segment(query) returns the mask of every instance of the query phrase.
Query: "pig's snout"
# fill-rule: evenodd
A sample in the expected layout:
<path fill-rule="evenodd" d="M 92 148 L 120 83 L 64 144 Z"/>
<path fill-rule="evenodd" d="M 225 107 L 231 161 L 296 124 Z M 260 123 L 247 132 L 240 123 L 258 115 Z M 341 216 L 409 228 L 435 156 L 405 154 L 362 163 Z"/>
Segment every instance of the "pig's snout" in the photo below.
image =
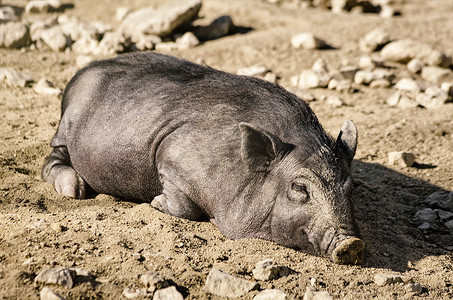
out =
<path fill-rule="evenodd" d="M 361 264 L 363 260 L 364 255 L 364 251 L 365 245 L 363 241 L 355 237 L 351 237 L 343 240 L 337 244 L 335 248 L 332 253 L 332 259 L 334 263 L 341 264 Z"/>

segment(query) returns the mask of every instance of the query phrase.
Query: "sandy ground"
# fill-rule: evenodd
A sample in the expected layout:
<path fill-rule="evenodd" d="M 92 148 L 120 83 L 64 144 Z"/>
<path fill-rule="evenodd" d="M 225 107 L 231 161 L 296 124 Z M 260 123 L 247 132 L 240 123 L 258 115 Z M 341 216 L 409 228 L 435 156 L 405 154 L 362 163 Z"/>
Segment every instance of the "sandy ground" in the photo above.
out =
<path fill-rule="evenodd" d="M 452 299 L 453 295 L 453 234 L 440 224 L 427 231 L 420 231 L 412 221 L 415 212 L 426 207 L 423 200 L 434 191 L 452 191 L 453 185 L 453 103 L 432 109 L 416 108 L 407 109 L 391 108 L 384 102 L 393 90 L 386 88 L 376 89 L 360 86 L 357 93 L 347 94 L 321 89 L 311 91 L 320 100 L 322 95 L 338 94 L 348 105 L 336 109 L 319 100 L 309 103 L 327 130 L 336 136 L 345 118 L 353 120 L 359 129 L 359 145 L 352 170 L 356 181 L 353 199 L 358 226 L 367 247 L 367 258 L 362 266 L 339 266 L 325 259 L 282 247 L 270 242 L 255 240 L 232 241 L 224 238 L 213 224 L 177 219 L 154 210 L 147 204 L 139 204 L 122 201 L 106 195 L 84 200 L 74 200 L 59 196 L 51 185 L 40 181 L 40 172 L 44 159 L 50 151 L 49 143 L 58 125 L 60 97 L 38 95 L 29 87 L 23 88 L 9 87 L 4 81 L 0 84 L 0 299 L 37 299 L 43 285 L 33 283 L 34 278 L 42 269 L 61 266 L 83 268 L 92 275 L 78 278 L 72 290 L 59 286 L 51 286 L 54 291 L 68 299 L 120 299 L 125 288 L 142 288 L 138 277 L 149 270 L 157 270 L 174 281 L 187 299 L 221 299 L 203 292 L 202 288 L 211 269 L 218 268 L 238 277 L 253 280 L 251 272 L 257 262 L 268 258 L 295 271 L 291 275 L 272 281 L 259 282 L 260 289 L 278 288 L 295 299 L 302 298 L 311 278 L 316 278 L 317 289 L 328 291 L 334 299 Z M 410 38 L 426 42 L 453 55 L 453 2 L 442 0 L 409 0 L 399 6 L 402 16 L 384 20 L 373 14 L 336 15 L 322 9 L 298 9 L 288 6 L 279 6 L 256 0 L 240 1 L 205 0 L 200 14 L 205 24 L 222 14 L 231 15 L 236 25 L 254 28 L 246 34 L 238 34 L 207 42 L 188 51 L 176 51 L 171 54 L 196 61 L 201 58 L 210 66 L 230 72 L 253 65 L 264 65 L 280 76 L 279 84 L 290 88 L 290 77 L 307 68 L 318 58 L 323 57 L 331 67 L 337 68 L 345 58 L 356 64 L 360 55 L 358 40 L 374 28 L 387 29 L 393 39 Z M 75 54 L 33 50 L 24 51 L 0 49 L 0 67 L 10 67 L 30 73 L 37 79 L 46 77 L 62 89 L 76 71 Z M 113 18 L 117 6 L 143 7 L 149 0 L 76 1 L 74 8 L 64 12 L 87 21 L 99 20 L 117 27 L 118 23 Z M 289 42 L 292 35 L 306 31 L 313 32 L 335 46 L 334 50 L 311 51 L 292 48 Z M 377 273 L 396 273 L 412 277 L 423 289 L 421 294 L 411 296 L 403 284 L 379 286 L 372 279 Z M 404 150 L 416 153 L 417 166 L 411 168 L 388 165 L 387 152 Z M 404 66 L 396 64 L 395 72 L 398 78 L 409 74 Z M 23 0 L 4 0 L 3 4 L 25 5 Z M 254 289 L 244 297 L 250 299 L 260 291 Z"/>

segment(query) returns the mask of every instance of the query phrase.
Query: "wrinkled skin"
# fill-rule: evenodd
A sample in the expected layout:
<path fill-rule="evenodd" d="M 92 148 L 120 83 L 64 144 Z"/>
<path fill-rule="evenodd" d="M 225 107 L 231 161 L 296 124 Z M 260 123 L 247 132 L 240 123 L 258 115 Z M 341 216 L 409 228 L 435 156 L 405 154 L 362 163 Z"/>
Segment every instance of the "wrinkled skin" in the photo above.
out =
<path fill-rule="evenodd" d="M 77 73 L 67 86 L 62 101 L 62 115 L 58 130 L 51 142 L 53 149 L 43 168 L 42 178 L 54 185 L 58 193 L 75 198 L 83 198 L 89 186 L 96 192 L 136 201 L 149 202 L 156 208 L 171 215 L 194 220 L 210 220 L 229 238 L 262 238 L 290 247 L 329 257 L 335 262 L 349 264 L 360 263 L 363 257 L 363 242 L 358 239 L 350 202 L 352 186 L 350 167 L 357 144 L 357 129 L 351 121 L 346 121 L 336 141 L 327 135 L 308 105 L 279 86 L 254 78 L 229 74 L 171 57 L 153 53 L 136 53 L 93 63 Z"/>

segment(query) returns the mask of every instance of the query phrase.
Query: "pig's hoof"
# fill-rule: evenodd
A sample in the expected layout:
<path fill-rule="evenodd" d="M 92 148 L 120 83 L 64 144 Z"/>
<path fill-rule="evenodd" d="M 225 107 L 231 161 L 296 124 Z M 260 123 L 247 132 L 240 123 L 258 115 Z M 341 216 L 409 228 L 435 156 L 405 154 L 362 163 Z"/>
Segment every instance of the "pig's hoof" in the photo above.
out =
<path fill-rule="evenodd" d="M 363 260 L 364 254 L 364 249 L 365 245 L 363 241 L 357 238 L 349 238 L 340 242 L 337 246 L 332 253 L 332 259 L 335 263 L 340 264 L 361 264 Z"/>
<path fill-rule="evenodd" d="M 84 180 L 78 176 L 74 170 L 65 170 L 58 175 L 55 180 L 55 186 L 56 190 L 60 195 L 69 197 L 74 198 L 79 198 L 81 199 L 85 197 L 86 188 L 86 184 Z"/>

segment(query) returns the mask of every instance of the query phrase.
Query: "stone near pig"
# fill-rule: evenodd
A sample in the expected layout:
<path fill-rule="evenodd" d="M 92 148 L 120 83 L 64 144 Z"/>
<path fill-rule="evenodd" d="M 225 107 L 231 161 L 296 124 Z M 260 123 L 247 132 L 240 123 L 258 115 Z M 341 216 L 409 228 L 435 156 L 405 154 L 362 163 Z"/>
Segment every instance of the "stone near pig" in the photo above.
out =
<path fill-rule="evenodd" d="M 440 84 L 443 81 L 449 79 L 451 80 L 453 76 L 452 77 L 453 73 L 451 70 L 443 68 L 432 66 L 427 66 L 422 69 L 421 73 L 421 77 L 427 81 Z"/>
<path fill-rule="evenodd" d="M 72 288 L 74 283 L 74 279 L 76 275 L 76 271 L 70 268 L 61 267 L 59 268 L 47 269 L 43 270 L 35 277 L 34 282 L 40 282 L 48 284 L 55 284 L 64 286 L 68 288 Z"/>
<path fill-rule="evenodd" d="M 389 164 L 391 165 L 395 165 L 397 164 L 404 167 L 412 167 L 415 162 L 415 156 L 413 153 L 409 152 L 403 152 L 400 151 L 396 152 L 391 152 L 388 154 Z"/>
<path fill-rule="evenodd" d="M 131 8 L 127 7 L 119 7 L 116 9 L 115 18 L 116 20 L 120 22 L 124 20 L 127 15 L 132 11 Z"/>
<path fill-rule="evenodd" d="M 125 45 L 126 41 L 124 37 L 125 36 L 123 36 L 117 32 L 106 32 L 103 37 L 101 41 L 98 43 L 97 48 L 94 49 L 95 54 L 110 55 L 112 55 L 116 53 L 121 53 L 125 51 Z"/>
<path fill-rule="evenodd" d="M 452 220 L 450 221 L 449 221 L 443 224 L 448 228 L 448 229 L 453 230 L 453 220 Z"/>
<path fill-rule="evenodd" d="M 71 41 L 69 37 L 70 36 L 65 35 L 61 27 L 59 26 L 53 26 L 53 27 L 39 31 L 39 38 L 51 49 L 56 52 L 60 51 L 64 51 L 67 47 L 71 45 Z"/>
<path fill-rule="evenodd" d="M 383 7 L 382 5 L 379 14 L 379 16 L 382 18 L 390 18 L 396 15 L 401 14 L 393 7 L 388 5 L 384 5 Z"/>
<path fill-rule="evenodd" d="M 326 88 L 330 80 L 330 75 L 326 72 L 317 72 L 313 70 L 309 69 L 305 69 L 307 70 L 302 70 L 302 71 L 297 78 L 296 82 L 297 82 L 296 86 L 301 89 L 322 88 Z"/>
<path fill-rule="evenodd" d="M 395 84 L 395 88 L 398 90 L 408 91 L 412 92 L 417 93 L 421 92 L 421 88 L 419 84 L 414 80 L 410 78 L 403 78 Z"/>
<path fill-rule="evenodd" d="M 177 290 L 175 286 L 171 286 L 166 288 L 157 290 L 154 294 L 153 296 L 153 300 L 183 300 L 184 298 L 181 293 Z"/>
<path fill-rule="evenodd" d="M 435 222 L 438 218 L 437 214 L 436 213 L 433 209 L 429 208 L 425 208 L 416 212 L 414 216 L 414 220 L 417 224 L 421 224 L 426 222 L 430 223 Z"/>
<path fill-rule="evenodd" d="M 155 49 L 156 45 L 162 43 L 162 39 L 158 36 L 157 35 L 141 34 L 135 34 L 131 39 L 131 40 L 135 45 L 136 48 L 141 51 L 150 50 L 151 50 Z"/>
<path fill-rule="evenodd" d="M 257 76 L 262 77 L 267 73 L 269 72 L 268 68 L 267 68 L 264 66 L 252 66 L 250 67 L 242 68 L 238 70 L 236 74 L 238 75 L 253 76 Z"/>
<path fill-rule="evenodd" d="M 52 291 L 53 290 L 48 287 L 43 287 L 41 291 L 40 292 L 40 300 L 64 300 L 66 299 L 61 296 Z"/>
<path fill-rule="evenodd" d="M 14 21 L 18 21 L 19 19 L 15 12 L 14 8 L 10 6 L 2 6 L 4 7 L 0 7 L 0 23 L 4 23 Z"/>
<path fill-rule="evenodd" d="M 148 292 L 153 293 L 157 290 L 165 288 L 170 286 L 171 282 L 162 275 L 157 272 L 153 271 L 148 271 L 148 272 L 141 276 L 140 277 L 140 281 L 144 284 L 147 289 Z"/>
<path fill-rule="evenodd" d="M 443 82 L 440 87 L 449 97 L 453 97 L 453 82 Z"/>
<path fill-rule="evenodd" d="M 453 219 L 453 212 L 446 211 L 439 209 L 434 209 L 434 210 L 438 216 L 441 222 L 446 222 L 452 219 Z"/>
<path fill-rule="evenodd" d="M 76 65 L 80 68 L 82 68 L 86 66 L 94 60 L 92 56 L 86 55 L 77 55 L 75 61 L 76 59 Z"/>
<path fill-rule="evenodd" d="M 378 51 L 391 41 L 390 36 L 387 31 L 386 31 L 382 29 L 376 29 L 366 34 L 359 42 L 359 47 L 362 52 L 370 53 L 374 51 Z"/>
<path fill-rule="evenodd" d="M 291 44 L 295 49 L 301 48 L 309 50 L 320 49 L 326 48 L 327 47 L 327 43 L 323 40 L 317 37 L 312 33 L 304 32 L 306 33 L 301 33 L 296 35 L 291 38 Z"/>
<path fill-rule="evenodd" d="M 128 299 L 143 298 L 152 296 L 152 294 L 148 293 L 145 288 L 137 289 L 126 288 L 125 290 L 124 288 L 122 295 L 126 298 Z"/>
<path fill-rule="evenodd" d="M 428 65 L 445 67 L 449 67 L 452 61 L 451 57 L 442 52 L 438 50 L 434 49 L 428 45 L 420 42 L 409 39 L 404 39 L 389 43 L 381 50 L 380 54 L 384 59 L 395 62 L 406 63 L 415 58 L 419 59 Z"/>
<path fill-rule="evenodd" d="M 431 194 L 424 200 L 424 203 L 428 204 L 432 209 L 436 208 L 448 211 L 453 212 L 453 192 L 443 191 L 439 191 Z"/>
<path fill-rule="evenodd" d="M 340 97 L 336 95 L 330 95 L 326 97 L 326 103 L 331 106 L 334 107 L 340 107 L 344 105 L 344 103 Z"/>
<path fill-rule="evenodd" d="M 32 13 L 44 13 L 54 11 L 56 11 L 61 8 L 61 4 L 60 0 L 32 0 L 27 3 L 25 7 L 25 11 L 27 14 Z"/>
<path fill-rule="evenodd" d="M 345 80 L 347 79 L 342 80 L 338 80 L 334 78 L 330 80 L 328 85 L 327 88 L 336 90 L 339 92 L 352 92 L 353 90 L 352 84 L 350 80 Z"/>
<path fill-rule="evenodd" d="M 379 286 L 383 286 L 391 284 L 402 283 L 407 283 L 411 281 L 412 279 L 411 277 L 405 276 L 398 274 L 383 273 L 379 273 L 379 274 L 374 275 L 374 282 Z"/>
<path fill-rule="evenodd" d="M 212 23 L 207 26 L 202 26 L 197 28 L 194 33 L 197 38 L 201 40 L 211 40 L 220 38 L 229 34 L 234 30 L 235 26 L 231 17 L 227 15 L 221 16 L 215 19 Z"/>
<path fill-rule="evenodd" d="M 391 95 L 386 101 L 389 106 L 397 106 L 404 109 L 417 107 L 419 104 L 415 101 L 416 95 L 410 92 L 406 91 L 397 91 Z"/>
<path fill-rule="evenodd" d="M 372 81 L 369 85 L 371 88 L 387 88 L 391 86 L 391 82 L 387 79 L 383 78 L 379 79 L 376 79 Z"/>
<path fill-rule="evenodd" d="M 265 281 L 276 279 L 289 275 L 289 268 L 283 266 L 275 265 L 273 259 L 267 259 L 257 263 L 255 267 L 252 272 L 255 279 Z"/>
<path fill-rule="evenodd" d="M 92 54 L 96 54 L 99 45 L 99 41 L 89 36 L 84 36 L 76 41 L 72 44 L 71 48 L 75 53 L 79 54 L 83 54 L 87 55 Z"/>
<path fill-rule="evenodd" d="M 333 299 L 330 294 L 326 291 L 318 291 L 313 287 L 311 286 L 307 286 L 307 288 L 303 298 L 303 300 L 333 300 Z"/>
<path fill-rule="evenodd" d="M 236 298 L 243 296 L 256 287 L 256 283 L 243 279 L 235 277 L 227 273 L 217 269 L 212 269 L 209 273 L 205 283 L 204 290 L 208 293 L 219 296 L 223 297 Z"/>
<path fill-rule="evenodd" d="M 283 292 L 277 289 L 266 289 L 257 294 L 253 299 L 254 300 L 284 300 L 288 299 L 288 295 Z"/>
<path fill-rule="evenodd" d="M 421 294 L 423 289 L 419 283 L 407 283 L 405 286 L 405 290 L 410 293 Z"/>
<path fill-rule="evenodd" d="M 232 239 L 247 238 L 258 238 L 270 240 L 282 245 L 329 257 L 337 263 L 359 263 L 363 257 L 363 242 L 356 238 L 357 232 L 350 201 L 352 185 L 350 166 L 357 146 L 357 129 L 351 121 L 345 121 L 337 139 L 333 139 L 325 132 L 309 106 L 303 101 L 279 86 L 256 78 L 230 74 L 173 57 L 151 52 L 139 52 L 93 63 L 77 73 L 67 86 L 62 101 L 62 117 L 56 134 L 50 143 L 54 148 L 43 168 L 42 175 L 45 180 L 55 185 L 57 192 L 66 196 L 83 198 L 88 185 L 96 192 L 142 202 L 151 202 L 152 206 L 170 215 L 195 220 L 211 220 L 225 236 Z"/>
<path fill-rule="evenodd" d="M 29 83 L 34 81 L 34 80 L 33 76 L 27 73 L 15 70 L 11 68 L 0 68 L 0 80 L 6 80 L 6 83 L 11 86 L 18 87 L 24 87 Z"/>
<path fill-rule="evenodd" d="M 344 78 L 348 80 L 353 81 L 354 78 L 356 73 L 359 71 L 359 68 L 355 66 L 344 66 L 340 68 L 339 72 L 343 77 Z"/>
<path fill-rule="evenodd" d="M 17 49 L 29 46 L 31 43 L 31 38 L 28 26 L 20 22 L 8 22 L 0 25 L 0 47 L 8 48 Z"/>
<path fill-rule="evenodd" d="M 408 70 L 412 72 L 413 73 L 420 73 L 421 71 L 425 66 L 425 65 L 422 60 L 415 58 L 409 61 L 407 65 Z"/>
<path fill-rule="evenodd" d="M 431 86 L 426 89 L 424 93 L 417 95 L 416 99 L 417 103 L 427 108 L 435 108 L 441 106 L 447 102 L 449 101 L 449 97 L 446 92 L 443 91 L 443 90 L 436 86 Z"/>
<path fill-rule="evenodd" d="M 120 30 L 126 37 L 132 37 L 138 34 L 150 34 L 162 37 L 168 36 L 175 29 L 181 25 L 189 22 L 196 18 L 202 5 L 201 0 L 189 0 L 191 1 L 180 2 L 177 4 L 173 3 L 163 4 L 157 7 L 153 6 L 148 7 L 137 10 L 127 15 L 120 26 Z"/>
<path fill-rule="evenodd" d="M 196 46 L 200 43 L 197 37 L 191 32 L 186 32 L 186 33 L 181 36 L 182 37 L 177 38 L 175 42 L 179 46 L 179 50 L 186 50 L 192 48 Z"/>
<path fill-rule="evenodd" d="M 47 78 L 41 78 L 34 87 L 34 91 L 39 94 L 56 95 L 62 94 L 61 93 L 61 89 L 54 87 L 53 83 L 46 79 Z"/>

